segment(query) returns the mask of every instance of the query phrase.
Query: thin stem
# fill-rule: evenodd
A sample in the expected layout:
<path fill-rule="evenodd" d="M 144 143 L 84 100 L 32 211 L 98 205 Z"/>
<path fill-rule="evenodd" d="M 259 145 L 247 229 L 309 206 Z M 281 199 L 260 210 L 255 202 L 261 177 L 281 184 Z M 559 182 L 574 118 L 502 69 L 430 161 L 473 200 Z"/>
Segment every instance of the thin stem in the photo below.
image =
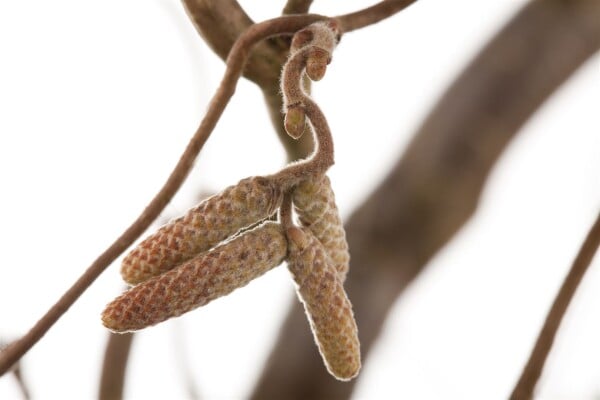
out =
<path fill-rule="evenodd" d="M 510 400 L 527 400 L 532 398 L 535 386 L 538 381 L 564 315 L 572 299 L 600 244 L 600 213 L 594 224 L 588 233 L 572 265 L 570 270 L 561 287 L 547 316 L 543 327 L 538 337 L 533 350 L 516 386 L 511 395 Z"/>
<path fill-rule="evenodd" d="M 314 15 L 301 15 L 275 18 L 252 26 L 241 35 L 233 46 L 227 60 L 227 68 L 220 84 L 198 129 L 191 139 L 167 181 L 136 220 L 88 268 L 81 276 L 27 333 L 0 353 L 0 376 L 7 372 L 11 366 L 23 356 L 52 326 L 109 265 L 141 235 L 158 216 L 180 187 L 189 173 L 196 157 L 211 133 L 234 92 L 246 60 L 252 46 L 259 41 L 277 34 L 291 34 L 309 24 L 324 17 Z"/>
<path fill-rule="evenodd" d="M 123 398 L 123 394 L 125 378 L 125 374 L 132 342 L 134 337 L 134 333 L 117 334 L 113 333 L 109 333 L 108 339 L 105 351 L 100 381 L 98 398 L 101 400 L 118 400 Z"/>
<path fill-rule="evenodd" d="M 348 32 L 359 29 L 378 22 L 391 16 L 404 9 L 416 1 L 417 0 L 385 0 L 387 1 L 382 1 L 372 6 L 359 11 L 339 16 L 335 18 L 339 23 L 341 31 L 344 32 Z"/>
<path fill-rule="evenodd" d="M 279 217 L 280 223 L 285 231 L 286 230 L 294 226 L 293 222 L 292 213 L 292 204 L 291 195 L 292 194 L 288 193 L 284 195 L 279 211 Z"/>

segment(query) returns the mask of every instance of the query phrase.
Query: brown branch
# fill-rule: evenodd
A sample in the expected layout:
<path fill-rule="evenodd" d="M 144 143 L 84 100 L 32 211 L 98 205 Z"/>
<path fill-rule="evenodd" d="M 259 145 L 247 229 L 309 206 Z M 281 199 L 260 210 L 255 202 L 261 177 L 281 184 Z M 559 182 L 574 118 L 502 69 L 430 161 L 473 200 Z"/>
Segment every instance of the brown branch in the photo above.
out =
<path fill-rule="evenodd" d="M 123 398 L 123 393 L 125 378 L 125 374 L 134 333 L 119 334 L 109 333 L 102 368 L 99 390 L 99 394 L 98 398 L 101 400 L 119 400 Z"/>
<path fill-rule="evenodd" d="M 387 1 L 382 1 L 372 6 L 362 10 L 348 14 L 336 17 L 339 23 L 342 32 L 348 32 L 365 27 L 369 25 L 374 24 L 395 14 L 407 7 L 417 0 L 385 0 Z"/>
<path fill-rule="evenodd" d="M 351 256 L 351 267 L 346 285 L 355 310 L 363 355 L 367 357 L 391 307 L 403 290 L 420 272 L 428 261 L 464 224 L 474 213 L 484 184 L 495 162 L 522 125 L 535 111 L 581 64 L 600 48 L 600 2 L 548 0 L 531 2 L 512 19 L 481 52 L 448 89 L 423 123 L 403 156 L 386 179 L 362 206 L 355 211 L 346 225 Z M 277 341 L 252 397 L 256 399 L 270 398 L 301 399 L 341 399 L 350 397 L 354 383 L 341 383 L 334 380 L 321 368 L 301 307 L 294 304 L 281 330 Z"/>
<path fill-rule="evenodd" d="M 313 1 L 314 0 L 288 0 L 281 14 L 287 15 L 292 14 L 303 14 L 308 12 Z"/>
<path fill-rule="evenodd" d="M 215 126 L 229 100 L 234 93 L 240 75 L 252 46 L 259 41 L 277 34 L 290 34 L 323 17 L 310 15 L 275 18 L 252 26 L 235 42 L 227 59 L 227 67 L 223 78 L 197 131 L 191 139 L 177 164 L 165 184 L 131 226 L 107 249 L 101 254 L 73 285 L 24 336 L 9 345 L 0 355 L 0 376 L 7 372 L 11 366 L 25 354 L 50 328 L 109 265 L 142 234 L 157 217 L 180 187 L 193 165 L 194 160 Z"/>
<path fill-rule="evenodd" d="M 559 291 L 547 316 L 529 359 L 509 399 L 516 400 L 528 400 L 532 398 L 536 384 L 540 377 L 548 355 L 553 345 L 555 337 L 564 315 L 600 244 L 600 213 L 594 224 L 588 233 Z"/>

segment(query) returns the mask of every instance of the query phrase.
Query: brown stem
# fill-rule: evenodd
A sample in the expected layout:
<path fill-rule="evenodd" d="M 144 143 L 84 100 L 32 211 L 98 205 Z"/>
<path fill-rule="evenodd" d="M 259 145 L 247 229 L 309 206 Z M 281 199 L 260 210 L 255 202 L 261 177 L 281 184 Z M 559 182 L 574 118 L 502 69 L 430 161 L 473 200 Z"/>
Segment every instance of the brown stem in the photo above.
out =
<path fill-rule="evenodd" d="M 393 15 L 407 7 L 417 0 L 385 0 L 387 1 L 382 1 L 372 6 L 362 10 L 334 18 L 340 23 L 341 32 L 348 32 L 365 27 L 369 25 L 374 24 Z"/>
<path fill-rule="evenodd" d="M 157 217 L 178 190 L 191 169 L 197 155 L 217 123 L 234 91 L 251 48 L 256 42 L 277 34 L 291 34 L 322 17 L 307 15 L 275 18 L 252 26 L 241 35 L 235 43 L 227 59 L 227 68 L 220 84 L 199 127 L 187 146 L 167 181 L 141 214 L 125 232 L 89 266 L 83 274 L 24 336 L 12 343 L 0 353 L 0 376 L 7 372 L 11 366 L 25 354 L 50 328 L 109 265 L 142 234 Z"/>
<path fill-rule="evenodd" d="M 522 9 L 517 14 L 480 53 L 448 89 L 421 126 L 405 153 L 390 174 L 362 206 L 353 213 L 346 226 L 351 256 L 351 267 L 346 286 L 355 311 L 363 354 L 367 358 L 391 307 L 407 285 L 419 274 L 429 260 L 469 219 L 475 210 L 484 184 L 494 164 L 523 124 L 554 91 L 586 60 L 600 48 L 600 2 L 583 0 L 576 1 L 549 0 L 533 1 Z M 342 399 L 350 397 L 354 383 L 338 383 L 321 370 L 319 356 L 310 351 L 314 345 L 300 306 L 293 305 L 252 397 L 256 399 L 270 398 L 301 399 Z"/>
<path fill-rule="evenodd" d="M 294 226 L 293 222 L 292 211 L 292 204 L 291 195 L 288 193 L 284 195 L 279 211 L 279 220 L 284 230 L 286 230 Z"/>
<path fill-rule="evenodd" d="M 308 12 L 313 1 L 314 0 L 288 0 L 281 14 L 287 15 L 292 14 L 303 14 Z"/>
<path fill-rule="evenodd" d="M 532 398 L 536 384 L 540 377 L 548 355 L 553 345 L 555 337 L 563 317 L 600 244 L 600 213 L 594 224 L 588 233 L 553 303 L 527 363 L 509 399 L 516 400 L 527 400 Z"/>
<path fill-rule="evenodd" d="M 123 398 L 123 393 L 125 378 L 125 374 L 134 333 L 119 334 L 109 333 L 103 361 L 98 398 L 101 400 L 119 400 Z"/>

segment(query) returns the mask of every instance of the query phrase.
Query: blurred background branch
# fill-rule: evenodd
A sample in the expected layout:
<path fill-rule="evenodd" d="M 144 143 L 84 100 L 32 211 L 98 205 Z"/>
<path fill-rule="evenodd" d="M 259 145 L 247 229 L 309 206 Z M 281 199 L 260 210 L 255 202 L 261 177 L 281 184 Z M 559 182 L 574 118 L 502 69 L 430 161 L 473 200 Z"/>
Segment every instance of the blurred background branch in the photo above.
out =
<path fill-rule="evenodd" d="M 423 269 L 432 256 L 453 237 L 475 212 L 484 184 L 494 164 L 524 123 L 559 86 L 600 47 L 600 2 L 547 0 L 531 2 L 519 11 L 512 19 L 488 44 L 447 90 L 418 130 L 406 151 L 385 180 L 359 209 L 353 213 L 346 226 L 351 255 L 351 269 L 346 285 L 355 310 L 363 354 L 366 359 L 380 332 L 390 308 L 406 287 Z M 298 399 L 336 399 L 349 398 L 356 382 L 342 383 L 330 378 L 320 363 L 309 329 L 305 326 L 302 308 L 294 303 L 284 324 L 252 397 L 256 399 L 273 398 Z"/>
<path fill-rule="evenodd" d="M 510 400 L 527 400 L 533 398 L 534 389 L 542 373 L 547 358 L 551 350 L 558 330 L 569 305 L 591 262 L 600 244 L 600 216 L 599 214 L 586 237 L 553 303 L 526 365 L 511 395 Z"/>

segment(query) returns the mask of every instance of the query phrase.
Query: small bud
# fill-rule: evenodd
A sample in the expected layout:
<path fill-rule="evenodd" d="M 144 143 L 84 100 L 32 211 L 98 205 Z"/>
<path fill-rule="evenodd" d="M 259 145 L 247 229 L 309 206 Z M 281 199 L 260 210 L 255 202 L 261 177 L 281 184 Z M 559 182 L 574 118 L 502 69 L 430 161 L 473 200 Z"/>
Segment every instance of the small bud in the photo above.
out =
<path fill-rule="evenodd" d="M 288 229 L 286 233 L 289 241 L 288 266 L 297 285 L 297 293 L 304 306 L 314 337 L 326 366 L 329 372 L 338 379 L 346 381 L 355 377 L 358 373 L 361 365 L 360 356 L 360 347 L 357 328 L 350 302 L 347 297 L 342 284 L 323 247 L 310 231 L 294 227 Z"/>
<path fill-rule="evenodd" d="M 252 177 L 241 180 L 237 185 L 228 187 L 222 192 L 207 199 L 181 217 L 170 222 L 144 240 L 123 259 L 121 270 L 122 277 L 129 284 L 137 284 L 171 269 L 196 255 L 209 249 L 242 229 L 268 217 L 279 207 L 282 197 L 280 189 L 273 181 L 263 177 Z"/>
<path fill-rule="evenodd" d="M 326 72 L 327 66 L 331 61 L 331 55 L 326 51 L 320 48 L 313 48 L 309 53 L 306 62 L 306 73 L 312 81 L 317 81 L 321 80 L 324 76 Z"/>
<path fill-rule="evenodd" d="M 304 181 L 295 188 L 292 197 L 295 208 L 302 225 L 308 228 L 324 247 L 337 271 L 342 282 L 345 280 L 349 267 L 350 257 L 344 227 L 335 202 L 335 197 L 328 177 L 324 175 L 322 179 Z"/>
<path fill-rule="evenodd" d="M 243 286 L 281 263 L 286 255 L 287 249 L 287 241 L 279 224 L 271 222 L 266 222 L 261 225 L 240 235 L 229 241 L 218 246 L 210 251 L 201 254 L 161 275 L 153 277 L 123 293 L 109 304 L 102 314 L 102 322 L 108 328 L 116 332 L 124 332 L 138 330 L 181 315 Z"/>
<path fill-rule="evenodd" d="M 301 107 L 297 106 L 290 106 L 287 110 L 284 121 L 286 131 L 291 137 L 295 139 L 299 139 L 302 135 L 305 129 L 306 124 L 305 121 L 305 112 Z"/>
<path fill-rule="evenodd" d="M 290 52 L 293 53 L 300 49 L 308 44 L 313 40 L 314 34 L 309 28 L 305 28 L 295 33 L 292 40 L 290 47 Z"/>

